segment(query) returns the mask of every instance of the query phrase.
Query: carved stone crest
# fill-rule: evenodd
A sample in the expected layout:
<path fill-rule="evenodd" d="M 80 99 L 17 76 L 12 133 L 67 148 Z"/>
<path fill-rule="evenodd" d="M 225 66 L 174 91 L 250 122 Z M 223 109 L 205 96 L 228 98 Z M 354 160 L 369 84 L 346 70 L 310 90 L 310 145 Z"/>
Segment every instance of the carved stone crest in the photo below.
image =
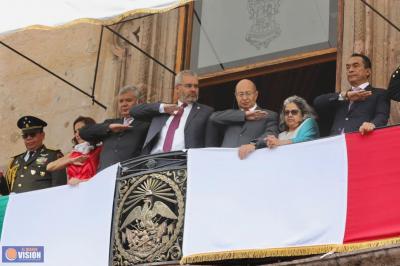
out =
<path fill-rule="evenodd" d="M 119 187 L 119 197 L 117 210 L 115 214 L 114 229 L 113 265 L 125 265 L 167 261 L 174 261 L 181 258 L 182 233 L 184 216 L 184 192 L 186 184 L 186 170 L 172 170 L 142 175 L 122 181 Z"/>
<path fill-rule="evenodd" d="M 279 12 L 280 0 L 248 0 L 248 11 L 251 19 L 253 23 L 250 28 L 250 29 L 246 35 L 246 41 L 258 49 L 262 47 L 267 48 L 272 40 L 280 36 L 281 30 L 279 24 L 275 21 L 275 17 Z"/>

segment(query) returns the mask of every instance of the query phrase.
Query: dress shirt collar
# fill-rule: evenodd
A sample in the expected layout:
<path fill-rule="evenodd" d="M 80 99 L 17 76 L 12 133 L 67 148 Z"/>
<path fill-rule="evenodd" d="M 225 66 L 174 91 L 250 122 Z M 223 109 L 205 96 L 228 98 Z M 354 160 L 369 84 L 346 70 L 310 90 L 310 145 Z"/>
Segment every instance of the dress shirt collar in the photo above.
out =
<path fill-rule="evenodd" d="M 355 90 L 353 89 L 358 88 L 362 90 L 363 90 L 367 87 L 369 86 L 369 82 L 366 82 L 356 87 L 351 86 L 353 87 L 350 89 Z"/>
<path fill-rule="evenodd" d="M 257 105 L 256 103 L 251 109 L 250 107 L 248 111 L 255 111 L 258 106 Z M 244 111 L 244 109 L 240 109 L 243 111 Z"/>
<path fill-rule="evenodd" d="M 178 106 L 180 107 L 183 103 L 183 101 L 182 103 L 179 99 L 178 102 Z M 191 106 L 194 104 L 192 103 L 188 103 L 187 106 Z"/>

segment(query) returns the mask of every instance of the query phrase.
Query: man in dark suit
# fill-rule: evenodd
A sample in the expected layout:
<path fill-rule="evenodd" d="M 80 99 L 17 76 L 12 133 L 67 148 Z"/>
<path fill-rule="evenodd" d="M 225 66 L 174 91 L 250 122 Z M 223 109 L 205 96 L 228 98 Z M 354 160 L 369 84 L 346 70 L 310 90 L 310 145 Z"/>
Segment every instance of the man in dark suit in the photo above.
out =
<path fill-rule="evenodd" d="M 22 136 L 26 149 L 24 153 L 14 156 L 8 168 L 5 176 L 0 182 L 2 185 L 2 194 L 8 194 L 8 192 L 18 193 L 42 189 L 65 184 L 67 180 L 65 170 L 62 170 L 51 172 L 46 171 L 47 164 L 63 156 L 60 150 L 54 150 L 46 148 L 43 144 L 45 136 L 43 129 L 47 124 L 46 122 L 36 117 L 30 116 L 23 116 L 18 120 L 17 125 L 22 130 Z"/>
<path fill-rule="evenodd" d="M 103 123 L 84 126 L 79 132 L 81 138 L 90 142 L 103 142 L 103 147 L 100 156 L 99 171 L 118 162 L 124 161 L 135 157 L 139 155 L 148 129 L 149 123 L 134 119 L 130 116 L 129 111 L 134 104 L 143 96 L 140 90 L 133 86 L 126 86 L 120 90 L 118 97 L 118 109 L 120 118 L 114 119 L 106 119 Z"/>
<path fill-rule="evenodd" d="M 351 89 L 337 93 L 330 93 L 319 96 L 314 100 L 314 105 L 318 113 L 326 111 L 335 112 L 334 121 L 330 133 L 333 135 L 355 131 L 359 131 L 362 134 L 368 133 L 376 127 L 386 126 L 388 120 L 390 108 L 390 104 L 385 90 L 372 87 L 368 81 L 371 74 L 371 61 L 367 56 L 360 54 L 353 54 L 348 60 L 346 64 L 346 72 L 348 81 L 351 85 Z"/>
<path fill-rule="evenodd" d="M 391 77 L 388 88 L 388 95 L 390 99 L 396 101 L 400 101 L 400 65 L 393 73 L 391 76 Z"/>
<path fill-rule="evenodd" d="M 198 78 L 196 74 L 189 70 L 184 70 L 177 74 L 175 78 L 175 89 L 178 96 L 178 104 L 173 104 L 159 103 L 143 104 L 137 105 L 132 108 L 130 113 L 135 120 L 152 121 L 148 131 L 143 148 L 143 154 L 150 154 L 166 152 L 192 148 L 199 148 L 205 146 L 205 131 L 208 119 L 213 111 L 212 107 L 197 103 L 198 95 L 199 91 L 198 86 Z"/>
<path fill-rule="evenodd" d="M 215 143 L 209 143 L 213 140 L 207 140 L 207 146 L 239 147 L 239 157 L 243 159 L 248 154 L 258 148 L 266 147 L 264 139 L 267 135 L 273 135 L 277 136 L 278 132 L 278 114 L 269 110 L 259 108 L 256 103 L 258 95 L 258 92 L 255 85 L 251 80 L 243 79 L 236 84 L 235 94 L 239 109 L 232 109 L 216 112 L 211 115 L 208 130 L 216 130 L 223 133 L 222 145 L 215 145 Z"/>

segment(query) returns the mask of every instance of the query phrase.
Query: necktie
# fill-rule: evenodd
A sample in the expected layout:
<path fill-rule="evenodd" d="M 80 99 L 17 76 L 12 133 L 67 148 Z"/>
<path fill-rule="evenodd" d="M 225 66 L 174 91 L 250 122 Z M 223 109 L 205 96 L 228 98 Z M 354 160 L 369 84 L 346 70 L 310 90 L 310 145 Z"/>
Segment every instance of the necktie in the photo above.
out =
<path fill-rule="evenodd" d="M 183 103 L 180 107 L 178 111 L 174 116 L 168 128 L 164 143 L 163 147 L 163 151 L 166 152 L 172 151 L 171 150 L 175 132 L 178 127 L 179 127 L 180 121 L 181 118 L 184 111 L 184 108 L 188 105 L 185 103 Z"/>
<path fill-rule="evenodd" d="M 35 152 L 33 151 L 28 151 L 28 158 L 27 156 L 26 162 L 30 160 L 33 156 Z"/>
<path fill-rule="evenodd" d="M 358 87 L 355 87 L 350 90 L 352 91 L 359 91 L 362 89 Z M 352 101 L 350 101 L 348 107 L 348 109 L 349 111 L 351 107 L 354 102 Z"/>

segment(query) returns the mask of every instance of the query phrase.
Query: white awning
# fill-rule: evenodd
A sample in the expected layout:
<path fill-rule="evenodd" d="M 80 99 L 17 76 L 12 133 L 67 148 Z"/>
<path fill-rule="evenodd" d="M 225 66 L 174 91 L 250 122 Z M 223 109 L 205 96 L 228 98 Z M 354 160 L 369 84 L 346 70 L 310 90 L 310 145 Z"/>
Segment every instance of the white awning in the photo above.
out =
<path fill-rule="evenodd" d="M 0 34 L 22 29 L 27 28 L 42 28 L 58 26 L 77 22 L 84 21 L 102 24 L 101 20 L 107 19 L 107 21 L 111 19 L 117 21 L 136 12 L 145 12 L 152 13 L 159 12 L 170 9 L 185 3 L 190 2 L 189 0 L 83 0 L 43 0 L 37 1 L 14 0 L 4 3 L 0 9 Z"/>

